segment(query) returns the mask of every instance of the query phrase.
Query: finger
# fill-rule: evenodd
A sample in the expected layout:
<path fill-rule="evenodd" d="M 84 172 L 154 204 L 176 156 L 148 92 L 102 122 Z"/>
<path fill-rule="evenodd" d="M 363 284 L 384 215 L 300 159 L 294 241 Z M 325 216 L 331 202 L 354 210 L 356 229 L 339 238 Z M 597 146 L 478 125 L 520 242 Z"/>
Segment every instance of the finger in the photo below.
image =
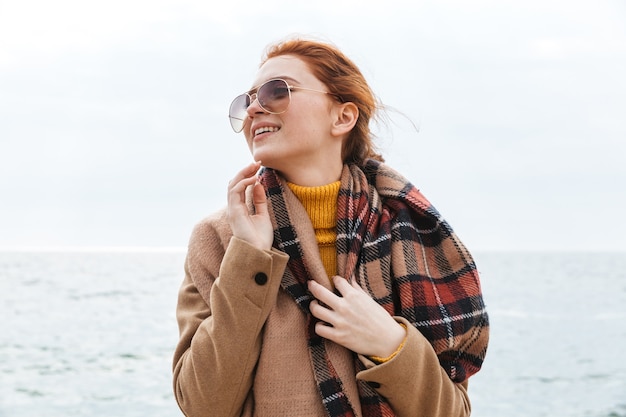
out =
<path fill-rule="evenodd" d="M 229 182 L 227 191 L 228 191 L 227 199 L 229 206 L 234 207 L 234 206 L 243 204 L 245 200 L 245 191 L 248 186 L 254 184 L 256 178 L 254 175 L 256 163 L 250 164 L 237 173 Z"/>
<path fill-rule="evenodd" d="M 315 298 L 327 305 L 332 309 L 334 309 L 335 301 L 338 297 L 336 295 L 320 284 L 312 280 L 308 280 L 308 285 L 309 289 Z"/>
<path fill-rule="evenodd" d="M 228 201 L 230 205 L 238 204 L 240 205 L 245 203 L 245 194 L 247 187 L 258 181 L 256 174 L 261 164 L 260 160 L 250 164 L 249 164 L 237 173 L 228 184 Z"/>
<path fill-rule="evenodd" d="M 338 275 L 333 277 L 333 281 L 336 289 L 345 297 L 346 293 L 352 290 L 352 285 L 346 279 Z"/>
<path fill-rule="evenodd" d="M 337 342 L 336 339 L 336 332 L 335 328 L 329 325 L 322 322 L 317 322 L 315 325 L 315 331 L 317 335 L 323 338 L 333 341 Z"/>
<path fill-rule="evenodd" d="M 365 290 L 359 283 L 356 279 L 352 279 L 350 283 L 352 287 L 356 290 L 367 294 L 367 293 Z"/>
<path fill-rule="evenodd" d="M 261 163 L 260 161 L 256 161 L 249 164 L 238 172 L 231 180 L 229 183 L 229 188 L 233 187 L 240 183 L 243 179 L 248 178 L 248 179 L 254 177 L 256 173 L 260 167 Z"/>
<path fill-rule="evenodd" d="M 258 179 L 253 186 L 253 202 L 256 214 L 263 215 L 268 214 L 267 199 L 264 186 L 258 182 Z"/>
<path fill-rule="evenodd" d="M 333 312 L 327 308 L 321 305 L 317 300 L 313 300 L 309 305 L 309 309 L 312 315 L 318 319 L 324 322 L 328 323 L 332 323 L 333 319 Z"/>
<path fill-rule="evenodd" d="M 245 205 L 245 192 L 248 186 L 253 185 L 256 181 L 256 177 L 251 177 L 249 178 L 243 178 L 236 182 L 232 181 L 229 185 L 228 196 L 227 198 L 229 207 L 234 208 L 240 206 L 242 210 Z"/>
<path fill-rule="evenodd" d="M 257 177 L 247 177 L 241 179 L 238 181 L 229 183 L 229 193 L 233 194 L 239 194 L 245 191 L 249 186 L 254 185 L 257 181 Z"/>

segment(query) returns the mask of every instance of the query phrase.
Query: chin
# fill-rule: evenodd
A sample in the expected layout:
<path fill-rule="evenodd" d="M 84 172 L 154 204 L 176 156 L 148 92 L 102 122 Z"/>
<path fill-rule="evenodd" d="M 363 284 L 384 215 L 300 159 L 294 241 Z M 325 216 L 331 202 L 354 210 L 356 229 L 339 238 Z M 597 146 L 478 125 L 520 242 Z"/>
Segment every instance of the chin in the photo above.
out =
<path fill-rule="evenodd" d="M 268 149 L 269 150 L 257 150 L 252 152 L 253 159 L 256 161 L 261 161 L 262 165 L 269 168 L 275 168 L 276 158 L 276 152 L 272 152 Z"/>

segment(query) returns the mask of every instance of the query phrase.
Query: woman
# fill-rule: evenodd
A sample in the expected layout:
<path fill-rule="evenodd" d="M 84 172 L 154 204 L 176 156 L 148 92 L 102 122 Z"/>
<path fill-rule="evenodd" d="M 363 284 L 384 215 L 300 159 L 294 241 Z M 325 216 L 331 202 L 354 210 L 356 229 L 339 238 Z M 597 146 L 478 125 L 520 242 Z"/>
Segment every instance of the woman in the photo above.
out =
<path fill-rule="evenodd" d="M 386 165 L 374 150 L 368 125 L 378 105 L 359 69 L 335 47 L 321 42 L 296 39 L 270 46 L 250 90 L 233 100 L 230 111 L 231 124 L 236 133 L 242 130 L 255 162 L 242 169 L 229 183 L 227 208 L 200 222 L 191 236 L 185 267 L 186 275 L 180 291 L 177 312 L 181 337 L 174 356 L 174 391 L 179 405 L 187 416 L 468 416 L 471 410 L 467 392 L 468 378 L 480 369 L 488 342 L 488 323 L 474 261 L 448 225 L 415 187 Z"/>

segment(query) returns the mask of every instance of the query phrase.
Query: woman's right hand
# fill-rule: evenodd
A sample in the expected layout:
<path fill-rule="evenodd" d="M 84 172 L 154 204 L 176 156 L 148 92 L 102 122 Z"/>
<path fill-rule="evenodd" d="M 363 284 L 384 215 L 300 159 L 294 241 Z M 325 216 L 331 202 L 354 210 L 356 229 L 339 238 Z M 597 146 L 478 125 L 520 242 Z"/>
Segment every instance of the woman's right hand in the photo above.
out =
<path fill-rule="evenodd" d="M 228 220 L 234 236 L 245 241 L 262 250 L 270 250 L 273 242 L 273 228 L 267 207 L 267 200 L 264 188 L 259 182 L 256 174 L 261 165 L 260 160 L 249 165 L 237 173 L 237 175 L 228 183 Z M 249 186 L 253 187 L 252 194 L 255 211 L 254 215 L 250 213 L 246 204 L 246 191 Z"/>

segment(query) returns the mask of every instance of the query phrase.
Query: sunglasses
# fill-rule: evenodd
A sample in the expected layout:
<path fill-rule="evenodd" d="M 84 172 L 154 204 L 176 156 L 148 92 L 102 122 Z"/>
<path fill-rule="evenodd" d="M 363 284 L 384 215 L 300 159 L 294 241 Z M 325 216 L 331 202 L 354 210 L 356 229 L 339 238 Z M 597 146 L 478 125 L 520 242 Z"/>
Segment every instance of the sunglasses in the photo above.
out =
<path fill-rule="evenodd" d="M 291 86 L 284 79 L 271 79 L 256 88 L 256 93 L 253 89 L 236 97 L 231 103 L 229 111 L 229 117 L 231 126 L 236 133 L 241 132 L 248 116 L 247 111 L 248 107 L 256 100 L 261 108 L 266 112 L 272 114 L 281 114 L 286 111 L 290 103 L 292 91 L 297 90 L 309 91 L 332 95 L 341 100 L 336 94 L 320 90 L 301 87 Z"/>

